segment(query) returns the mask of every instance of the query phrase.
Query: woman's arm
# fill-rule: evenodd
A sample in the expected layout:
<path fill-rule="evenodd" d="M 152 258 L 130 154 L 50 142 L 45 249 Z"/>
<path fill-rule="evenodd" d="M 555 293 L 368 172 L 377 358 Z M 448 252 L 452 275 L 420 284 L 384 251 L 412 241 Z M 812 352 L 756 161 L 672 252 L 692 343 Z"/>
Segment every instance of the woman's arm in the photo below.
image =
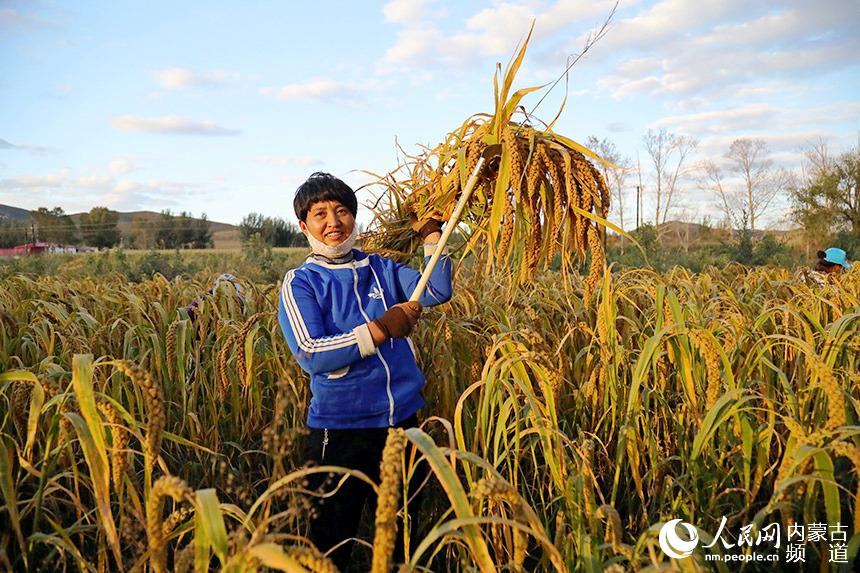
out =
<path fill-rule="evenodd" d="M 284 335 L 291 351 L 303 369 L 309 373 L 331 372 L 352 364 L 376 352 L 376 346 L 369 325 L 363 324 L 348 332 L 333 334 L 326 334 L 323 313 L 310 286 L 291 270 L 285 277 L 281 291 L 278 317 Z"/>
<path fill-rule="evenodd" d="M 452 295 L 451 261 L 446 252 L 441 256 L 432 272 L 426 288 L 420 297 L 419 301 L 422 306 L 434 306 L 449 301 Z M 400 290 L 400 300 L 408 300 L 421 277 L 421 273 L 406 265 L 397 263 L 394 267 Z M 436 242 L 442 235 L 437 232 L 426 237 L 424 245 L 425 255 L 424 263 L 428 262 L 436 247 Z"/>

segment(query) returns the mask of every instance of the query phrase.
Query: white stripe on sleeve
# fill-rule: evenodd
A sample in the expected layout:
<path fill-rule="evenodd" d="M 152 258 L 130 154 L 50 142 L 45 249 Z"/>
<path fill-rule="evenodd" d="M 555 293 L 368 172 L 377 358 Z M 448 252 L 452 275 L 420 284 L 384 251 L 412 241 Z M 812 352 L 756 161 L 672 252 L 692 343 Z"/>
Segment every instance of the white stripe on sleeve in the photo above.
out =
<path fill-rule="evenodd" d="M 291 326 L 299 346 L 304 351 L 308 353 L 320 352 L 348 347 L 358 343 L 355 331 L 318 339 L 312 338 L 309 334 L 293 294 L 291 286 L 292 281 L 295 276 L 295 270 L 291 270 L 286 274 L 281 293 L 283 303 Z"/>

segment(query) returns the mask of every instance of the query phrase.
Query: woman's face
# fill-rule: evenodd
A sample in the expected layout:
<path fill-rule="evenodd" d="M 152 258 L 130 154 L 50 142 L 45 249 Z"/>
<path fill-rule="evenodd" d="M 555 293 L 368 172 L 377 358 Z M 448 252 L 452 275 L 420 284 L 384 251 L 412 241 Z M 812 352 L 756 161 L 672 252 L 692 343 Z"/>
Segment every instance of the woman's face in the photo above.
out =
<path fill-rule="evenodd" d="M 355 218 L 347 207 L 338 201 L 330 200 L 316 202 L 310 207 L 305 221 L 298 222 L 303 232 L 308 232 L 316 239 L 330 246 L 337 246 L 350 236 L 355 226 Z"/>

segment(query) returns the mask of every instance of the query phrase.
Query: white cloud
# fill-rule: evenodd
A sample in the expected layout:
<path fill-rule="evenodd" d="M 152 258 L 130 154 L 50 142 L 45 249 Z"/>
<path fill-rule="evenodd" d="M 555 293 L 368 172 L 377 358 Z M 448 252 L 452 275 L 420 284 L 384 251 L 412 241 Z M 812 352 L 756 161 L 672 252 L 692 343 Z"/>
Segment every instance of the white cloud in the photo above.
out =
<path fill-rule="evenodd" d="M 746 106 L 727 109 L 706 111 L 702 112 L 664 117 L 653 123 L 651 127 L 658 128 L 665 127 L 674 131 L 697 134 L 735 132 L 745 129 L 756 128 L 762 128 L 772 123 L 776 115 L 785 111 L 769 104 L 751 104 Z"/>
<path fill-rule="evenodd" d="M 396 42 L 387 49 L 380 66 L 380 71 L 384 73 L 397 70 L 412 74 L 422 70 L 454 66 L 465 69 L 487 57 L 508 56 L 519 41 L 524 40 L 533 19 L 535 23 L 533 45 L 556 36 L 566 37 L 572 24 L 579 23 L 588 28 L 607 15 L 614 4 L 614 0 L 600 0 L 592 2 L 583 2 L 579 0 L 560 0 L 547 4 L 534 0 L 492 2 L 491 6 L 478 11 L 468 17 L 451 31 L 442 31 L 440 14 L 425 10 L 408 12 L 409 16 L 397 19 L 404 27 L 397 35 Z"/>
<path fill-rule="evenodd" d="M 133 158 L 129 157 L 114 157 L 110 163 L 108 169 L 111 175 L 117 176 L 126 174 L 134 170 L 135 167 Z"/>
<path fill-rule="evenodd" d="M 199 121 L 173 116 L 146 118 L 130 116 L 113 117 L 112 127 L 125 131 L 177 135 L 224 136 L 239 135 L 241 131 L 220 126 L 211 121 Z"/>
<path fill-rule="evenodd" d="M 112 174 L 76 173 L 66 168 L 57 173 L 45 175 L 26 175 L 7 178 L 0 180 L 0 198 L 16 206 L 55 205 L 63 205 L 67 212 L 87 211 L 95 205 L 105 206 L 120 210 L 134 210 L 144 208 L 160 209 L 166 206 L 178 204 L 178 199 L 183 196 L 203 194 L 207 191 L 200 184 L 157 179 L 142 182 L 125 179 L 119 179 Z M 2 191 L 12 192 L 10 196 Z"/>
<path fill-rule="evenodd" d="M 60 173 L 40 176 L 17 176 L 0 180 L 0 188 L 7 189 L 13 189 L 23 191 L 62 187 L 68 180 L 68 171 L 63 169 Z"/>
<path fill-rule="evenodd" d="M 123 193 L 121 194 L 132 192 L 137 190 L 141 187 L 139 183 L 127 180 L 118 182 L 113 189 L 118 193 Z"/>
<path fill-rule="evenodd" d="M 831 141 L 837 141 L 841 139 L 838 133 L 822 129 L 816 129 L 783 133 L 775 133 L 769 130 L 763 129 L 739 134 L 716 135 L 703 138 L 698 149 L 701 156 L 712 158 L 717 160 L 725 154 L 734 140 L 742 137 L 754 139 L 763 139 L 767 144 L 769 149 L 773 154 L 773 159 L 799 158 L 798 151 L 807 146 L 812 142 L 820 140 Z M 800 165 L 788 163 L 784 167 L 792 169 Z"/>
<path fill-rule="evenodd" d="M 222 70 L 216 70 L 212 72 L 204 73 L 197 73 L 184 68 L 171 68 L 156 72 L 156 80 L 161 87 L 166 89 L 177 90 L 192 88 L 216 87 L 238 79 L 238 74 Z"/>
<path fill-rule="evenodd" d="M 22 143 L 16 144 L 4 139 L 0 138 L 0 150 L 27 151 L 35 155 L 46 155 L 55 153 L 59 150 L 53 148 Z"/>
<path fill-rule="evenodd" d="M 84 189 L 97 191 L 110 189 L 115 186 L 115 182 L 111 176 L 103 175 L 89 175 L 87 176 L 78 177 L 74 182 L 74 186 Z"/>
<path fill-rule="evenodd" d="M 592 66 L 615 66 L 611 72 L 602 74 L 599 84 L 618 98 L 647 94 L 672 97 L 675 101 L 706 96 L 712 101 L 729 97 L 752 97 L 768 95 L 779 89 L 805 83 L 809 78 L 857 65 L 856 55 L 860 47 L 860 40 L 855 31 L 860 21 L 860 12 L 850 10 L 836 2 L 813 3 L 796 0 L 773 6 L 768 3 L 750 3 L 737 0 L 710 0 L 694 3 L 683 0 L 664 0 L 636 14 L 620 20 L 610 31 L 588 64 Z M 641 69 L 619 59 L 629 55 L 646 60 L 660 62 L 659 68 Z"/>
<path fill-rule="evenodd" d="M 386 21 L 396 23 L 411 24 L 423 21 L 426 17 L 426 5 L 432 2 L 429 0 L 392 0 L 383 7 L 383 13 Z"/>
<path fill-rule="evenodd" d="M 700 31 L 700 27 L 710 25 L 739 17 L 748 17 L 757 7 L 743 0 L 700 0 L 694 3 L 687 0 L 662 0 L 630 17 L 620 19 L 615 22 L 601 45 L 601 53 L 605 56 L 624 50 L 635 49 L 640 53 L 658 52 L 679 39 L 685 39 L 685 43 L 696 38 Z M 585 36 L 583 35 L 571 42 L 572 47 L 580 46 Z"/>
<path fill-rule="evenodd" d="M 278 88 L 274 87 L 265 87 L 260 89 L 260 94 L 271 96 L 284 100 L 306 100 L 324 102 L 338 102 L 358 104 L 364 101 L 356 89 L 345 83 L 327 79 L 315 79 L 304 83 L 289 84 Z"/>
<path fill-rule="evenodd" d="M 768 104 L 753 103 L 735 107 L 668 116 L 651 123 L 650 128 L 666 128 L 671 132 L 693 136 L 700 141 L 696 151 L 697 157 L 711 159 L 718 163 L 722 162 L 722 157 L 736 138 L 763 139 L 767 144 L 776 163 L 792 170 L 799 166 L 799 150 L 817 140 L 829 140 L 835 149 L 852 145 L 850 135 L 840 132 L 840 127 L 860 116 L 860 102 L 840 101 L 812 108 L 793 108 Z"/>
<path fill-rule="evenodd" d="M 784 130 L 790 132 L 801 126 L 816 126 L 837 125 L 860 117 L 860 101 L 838 101 L 822 106 L 798 109 L 768 104 L 753 103 L 736 107 L 663 117 L 649 126 L 656 128 L 665 127 L 669 130 L 699 135 L 699 136 L 732 133 L 738 138 L 747 133 L 767 131 L 776 132 Z"/>
<path fill-rule="evenodd" d="M 440 44 L 441 36 L 438 30 L 432 26 L 428 26 L 422 29 L 409 29 L 399 32 L 397 42 L 386 50 L 384 60 L 388 64 L 411 64 L 424 60 L 433 47 Z"/>

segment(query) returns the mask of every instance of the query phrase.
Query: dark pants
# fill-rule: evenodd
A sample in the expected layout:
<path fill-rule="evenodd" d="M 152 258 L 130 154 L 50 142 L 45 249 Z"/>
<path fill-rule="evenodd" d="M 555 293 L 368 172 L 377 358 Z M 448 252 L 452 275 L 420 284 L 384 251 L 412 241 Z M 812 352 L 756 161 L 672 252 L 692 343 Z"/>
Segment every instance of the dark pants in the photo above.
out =
<path fill-rule="evenodd" d="M 310 428 L 304 452 L 305 460 L 314 465 L 334 465 L 361 471 L 375 482 L 379 481 L 381 455 L 387 438 L 388 428 L 328 430 Z M 356 478 L 348 478 L 334 496 L 317 499 L 315 506 L 318 515 L 311 521 L 310 538 L 321 552 L 325 552 L 342 541 L 357 536 L 361 517 L 365 504 L 369 505 L 371 520 L 375 513 L 376 497 L 371 486 Z M 340 571 L 347 571 L 353 546 L 352 541 L 341 545 L 329 555 Z M 325 473 L 309 475 L 310 488 L 329 492 L 335 488 L 342 474 L 335 474 L 329 481 Z M 405 428 L 418 426 L 417 416 L 413 416 L 394 426 Z M 398 535 L 398 541 L 394 559 L 403 560 L 402 535 Z M 420 486 L 420 481 L 412 481 L 413 488 Z M 323 447 L 326 435 L 328 439 Z"/>

